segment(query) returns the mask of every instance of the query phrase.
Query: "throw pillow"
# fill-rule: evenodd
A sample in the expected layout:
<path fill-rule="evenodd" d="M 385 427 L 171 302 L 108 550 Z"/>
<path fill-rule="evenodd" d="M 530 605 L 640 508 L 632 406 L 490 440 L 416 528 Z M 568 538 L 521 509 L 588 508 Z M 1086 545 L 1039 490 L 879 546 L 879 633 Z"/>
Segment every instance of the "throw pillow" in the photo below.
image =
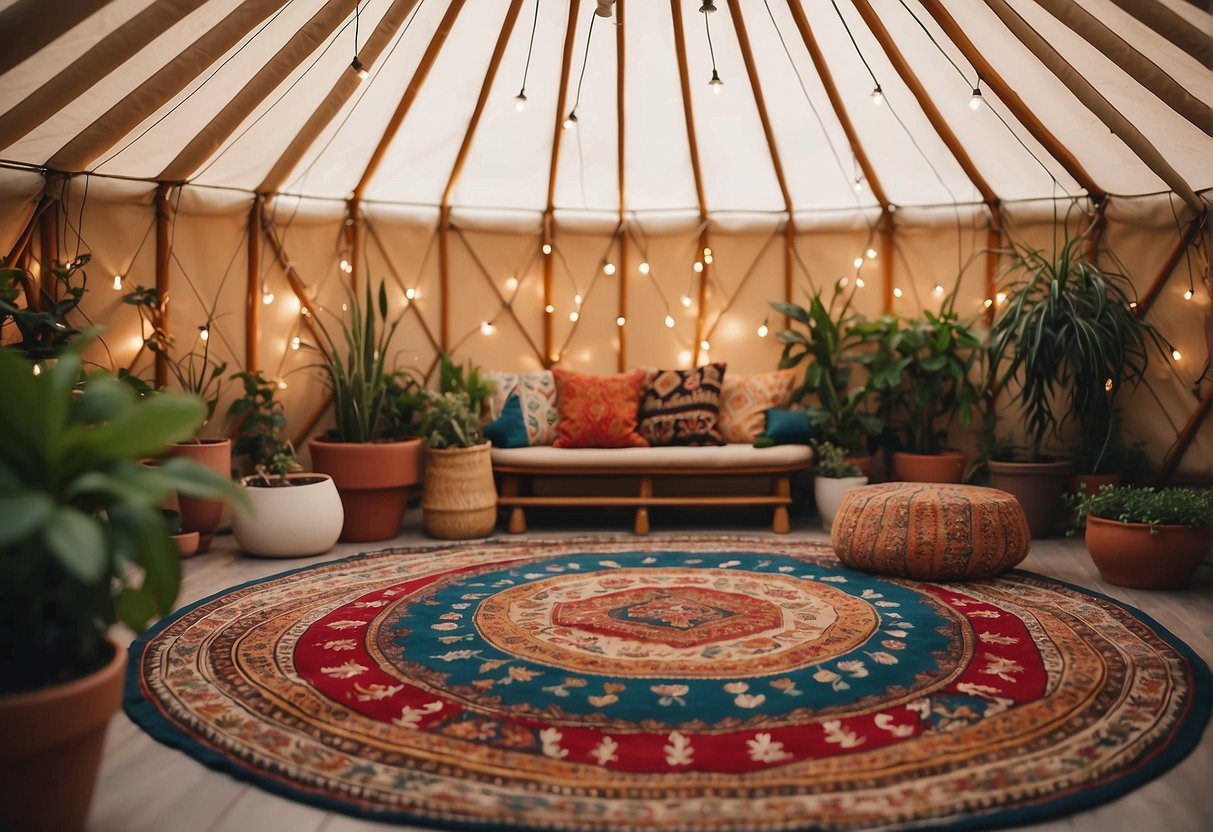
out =
<path fill-rule="evenodd" d="M 808 413 L 804 411 L 779 408 L 769 408 L 765 414 L 765 429 L 762 436 L 775 445 L 792 444 L 809 444 L 814 435 L 809 419 Z"/>
<path fill-rule="evenodd" d="M 494 447 L 503 448 L 512 448 L 527 447 L 529 443 L 519 396 L 515 393 L 510 395 L 500 415 L 483 427 L 483 435 L 489 439 Z"/>
<path fill-rule="evenodd" d="M 643 447 L 649 444 L 636 431 L 640 398 L 644 380 L 644 372 L 610 375 L 593 375 L 558 369 L 554 371 L 559 419 L 554 447 L 573 448 L 596 447 L 600 448 Z"/>
<path fill-rule="evenodd" d="M 494 382 L 494 393 L 492 399 L 492 415 L 495 419 L 502 413 L 511 395 L 517 395 L 527 436 L 527 446 L 551 445 L 557 436 L 558 411 L 556 405 L 556 390 L 553 374 L 549 371 L 531 373 L 506 373 L 494 372 L 489 374 Z"/>
<path fill-rule="evenodd" d="M 752 444 L 765 427 L 764 412 L 771 407 L 785 408 L 789 406 L 795 381 L 796 370 L 789 369 L 775 372 L 744 376 L 729 376 L 725 379 L 722 390 L 720 404 L 719 430 L 727 442 Z"/>
<path fill-rule="evenodd" d="M 688 370 L 653 370 L 648 373 L 639 412 L 639 433 L 652 445 L 679 445 L 684 446 L 721 445 L 726 442 L 717 427 L 721 389 L 726 369 L 725 363 L 714 363 Z"/>

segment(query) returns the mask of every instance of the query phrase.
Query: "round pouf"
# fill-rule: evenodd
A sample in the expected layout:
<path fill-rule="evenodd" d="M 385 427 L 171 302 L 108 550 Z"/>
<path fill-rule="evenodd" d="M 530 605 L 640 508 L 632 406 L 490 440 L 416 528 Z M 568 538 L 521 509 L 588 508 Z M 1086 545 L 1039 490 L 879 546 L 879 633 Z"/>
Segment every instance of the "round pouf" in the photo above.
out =
<path fill-rule="evenodd" d="M 854 488 L 844 496 L 832 529 L 832 545 L 838 557 L 847 566 L 867 572 L 933 581 L 958 581 L 993 576 L 1023 561 L 1029 550 L 1031 536 L 1023 510 L 1013 495 L 995 489 L 962 485 L 895 482 Z"/>

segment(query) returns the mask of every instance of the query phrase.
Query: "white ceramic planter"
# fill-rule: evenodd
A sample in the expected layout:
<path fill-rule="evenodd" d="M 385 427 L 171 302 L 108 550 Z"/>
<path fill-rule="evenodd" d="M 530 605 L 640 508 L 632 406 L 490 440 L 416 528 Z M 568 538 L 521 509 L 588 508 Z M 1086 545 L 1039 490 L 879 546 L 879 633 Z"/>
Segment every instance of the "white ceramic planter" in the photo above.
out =
<path fill-rule="evenodd" d="M 830 478 L 818 476 L 814 482 L 814 492 L 817 508 L 820 515 L 823 530 L 827 532 L 831 531 L 833 521 L 837 513 L 844 494 L 850 489 L 868 484 L 868 476 L 859 476 L 839 478 Z"/>
<path fill-rule="evenodd" d="M 341 532 L 344 520 L 342 504 L 331 476 L 317 473 L 300 473 L 287 475 L 293 485 L 281 487 L 250 485 L 258 477 L 245 477 L 242 481 L 253 511 L 236 505 L 233 515 L 233 532 L 240 547 L 247 554 L 264 557 L 303 557 L 321 554 L 332 548 Z"/>

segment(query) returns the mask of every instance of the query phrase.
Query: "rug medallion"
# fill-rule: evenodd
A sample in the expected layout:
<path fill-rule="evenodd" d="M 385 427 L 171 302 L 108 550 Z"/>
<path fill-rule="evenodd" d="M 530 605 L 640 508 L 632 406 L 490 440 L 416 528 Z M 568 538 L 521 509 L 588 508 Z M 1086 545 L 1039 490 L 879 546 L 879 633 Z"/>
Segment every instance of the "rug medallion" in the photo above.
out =
<path fill-rule="evenodd" d="M 1209 716 L 1208 670 L 1187 648 L 1152 622 L 1110 600 L 1022 571 L 981 582 L 941 585 L 877 577 L 844 569 L 824 543 L 699 536 L 648 541 L 602 539 L 504 542 L 376 553 L 304 569 L 227 591 L 183 610 L 133 645 L 127 712 L 155 736 L 216 766 L 300 800 L 356 814 L 439 826 L 556 829 L 894 829 L 925 825 L 973 828 L 1028 822 L 1105 801 L 1162 772 L 1191 750 Z"/>

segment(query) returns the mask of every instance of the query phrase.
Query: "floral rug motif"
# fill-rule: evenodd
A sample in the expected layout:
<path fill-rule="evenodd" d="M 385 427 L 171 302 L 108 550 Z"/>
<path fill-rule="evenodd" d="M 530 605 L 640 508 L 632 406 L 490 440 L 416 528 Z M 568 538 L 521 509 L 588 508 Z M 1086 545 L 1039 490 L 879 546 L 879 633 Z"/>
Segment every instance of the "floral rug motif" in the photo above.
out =
<path fill-rule="evenodd" d="M 1210 715 L 1209 669 L 1184 644 L 1143 615 L 1103 597 L 1022 571 L 979 582 L 943 585 L 877 577 L 844 569 L 826 544 L 757 538 L 701 537 L 503 541 L 375 553 L 295 571 L 227 591 L 182 610 L 132 645 L 126 712 L 154 736 L 212 765 L 292 798 L 352 814 L 442 827 L 595 830 L 877 830 L 928 826 L 972 829 L 1031 822 L 1110 800 L 1172 767 L 1195 746 Z"/>

